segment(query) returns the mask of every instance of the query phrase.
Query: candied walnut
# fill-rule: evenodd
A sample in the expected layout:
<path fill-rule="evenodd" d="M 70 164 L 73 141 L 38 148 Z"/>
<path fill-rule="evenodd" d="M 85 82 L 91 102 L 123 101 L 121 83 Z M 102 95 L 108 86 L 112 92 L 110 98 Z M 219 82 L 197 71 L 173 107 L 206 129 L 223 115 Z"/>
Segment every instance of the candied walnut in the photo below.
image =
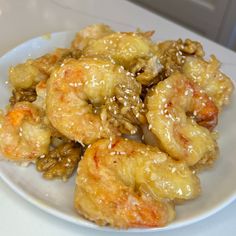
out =
<path fill-rule="evenodd" d="M 142 84 L 143 85 L 148 86 L 155 83 L 159 80 L 158 76 L 157 76 L 160 71 L 162 71 L 163 67 L 160 62 L 156 55 L 154 56 L 149 59 L 139 58 L 136 63 L 134 67 L 131 70 L 132 73 L 135 74 L 136 80 Z"/>
<path fill-rule="evenodd" d="M 101 116 L 102 118 L 114 126 L 118 128 L 121 133 L 130 134 L 135 134 L 138 130 L 138 126 L 146 122 L 145 112 L 144 105 L 140 97 L 140 92 L 138 88 L 135 91 L 135 88 L 130 89 L 120 85 L 115 88 L 115 96 L 107 99 L 104 106 L 102 107 Z"/>
<path fill-rule="evenodd" d="M 61 57 L 58 61 L 57 63 L 60 64 L 62 63 L 64 59 L 69 58 L 79 59 L 81 56 L 81 51 L 78 49 L 71 49 L 69 50 L 64 52 Z"/>
<path fill-rule="evenodd" d="M 157 45 L 157 57 L 158 55 L 160 61 L 163 66 L 164 67 L 159 75 L 162 80 L 170 76 L 173 72 L 181 70 L 182 66 L 185 62 L 185 58 L 188 56 L 192 56 L 203 57 L 205 53 L 204 52 L 202 46 L 199 42 L 188 39 L 187 38 L 184 42 L 181 38 L 176 41 L 165 41 Z"/>
<path fill-rule="evenodd" d="M 77 165 L 80 159 L 81 153 L 81 149 L 78 145 L 78 144 L 71 142 L 67 143 L 63 143 L 58 146 L 52 150 L 46 155 L 38 158 L 36 162 L 36 167 L 38 171 L 43 172 L 43 177 L 50 180 L 52 179 L 59 178 L 65 181 L 71 176 L 73 172 L 77 167 Z"/>
<path fill-rule="evenodd" d="M 203 57 L 205 54 L 201 44 L 199 42 L 190 40 L 191 39 L 186 39 L 183 43 L 182 40 L 180 40 L 181 46 L 180 50 L 184 53 L 188 54 L 189 55 L 193 55 L 193 54 L 200 57 Z"/>
<path fill-rule="evenodd" d="M 12 91 L 12 95 L 9 100 L 9 101 L 11 105 L 12 106 L 18 102 L 26 101 L 30 102 L 34 102 L 35 101 L 37 96 L 35 88 L 30 88 L 28 89 L 13 89 Z"/>

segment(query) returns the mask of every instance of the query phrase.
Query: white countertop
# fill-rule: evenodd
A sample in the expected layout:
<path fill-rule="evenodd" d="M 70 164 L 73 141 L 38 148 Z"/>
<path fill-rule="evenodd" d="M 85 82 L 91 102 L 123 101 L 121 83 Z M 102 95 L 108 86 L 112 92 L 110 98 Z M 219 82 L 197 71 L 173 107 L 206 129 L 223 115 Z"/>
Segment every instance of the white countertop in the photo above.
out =
<path fill-rule="evenodd" d="M 147 30 L 151 30 L 155 29 L 157 32 L 156 38 L 163 40 L 165 39 L 190 38 L 201 41 L 207 51 L 215 54 L 223 63 L 223 69 L 228 75 L 232 77 L 236 75 L 236 55 L 235 53 L 178 26 L 131 3 L 120 0 L 86 0 L 88 1 L 76 0 L 0 0 L 0 27 L 1 31 L 0 44 L 0 56 L 12 48 L 28 39 L 51 32 L 70 30 L 78 30 L 87 25 L 100 22 L 107 23 L 117 30 L 134 30 L 138 27 Z M 59 219 L 46 213 L 27 202 L 15 193 L 4 183 L 0 179 L 0 235 L 9 236 L 22 235 L 26 236 L 31 235 L 38 236 L 49 235 L 66 236 L 79 235 L 92 235 L 96 236 L 105 235 L 118 235 L 118 233 L 96 231 L 77 226 Z M 197 223 L 181 228 L 164 232 L 152 233 L 147 233 L 147 235 L 179 235 L 183 236 L 196 235 L 236 235 L 236 202 L 233 202 L 223 210 L 208 218 Z M 128 235 L 128 233 L 119 233 L 121 235 Z"/>

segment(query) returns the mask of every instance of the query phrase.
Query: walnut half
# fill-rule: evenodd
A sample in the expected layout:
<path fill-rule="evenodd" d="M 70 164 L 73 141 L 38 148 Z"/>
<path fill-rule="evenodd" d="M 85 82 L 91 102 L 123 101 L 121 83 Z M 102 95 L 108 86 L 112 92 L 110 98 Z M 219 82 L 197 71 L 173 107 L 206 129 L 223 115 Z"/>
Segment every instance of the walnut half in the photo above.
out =
<path fill-rule="evenodd" d="M 18 102 L 24 101 L 33 102 L 36 100 L 37 95 L 34 87 L 26 89 L 13 89 L 12 91 L 12 95 L 9 100 L 9 101 L 11 105 L 12 106 Z"/>
<path fill-rule="evenodd" d="M 52 179 L 59 178 L 65 181 L 71 176 L 76 168 L 81 156 L 81 149 L 78 144 L 71 142 L 67 143 L 63 143 L 49 152 L 47 155 L 39 157 L 36 162 L 36 167 L 38 171 L 43 172 L 43 177 L 50 180 Z"/>

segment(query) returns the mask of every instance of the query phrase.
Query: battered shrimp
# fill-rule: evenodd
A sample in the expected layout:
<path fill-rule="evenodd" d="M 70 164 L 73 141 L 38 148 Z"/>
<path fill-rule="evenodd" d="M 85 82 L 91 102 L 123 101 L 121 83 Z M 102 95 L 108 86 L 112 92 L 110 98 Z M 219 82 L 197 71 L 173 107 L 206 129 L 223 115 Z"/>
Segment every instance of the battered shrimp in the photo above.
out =
<path fill-rule="evenodd" d="M 49 148 L 50 138 L 50 132 L 48 128 L 43 125 L 38 109 L 32 104 L 28 102 L 19 102 L 14 105 L 7 113 L 6 115 L 1 117 L 0 134 L 0 150 L 4 157 L 10 160 L 20 162 L 25 162 L 34 161 L 38 157 L 47 153 Z"/>
<path fill-rule="evenodd" d="M 108 25 L 102 24 L 95 24 L 84 28 L 77 33 L 75 38 L 72 42 L 71 47 L 76 49 L 80 49 L 81 50 L 91 42 L 91 41 L 96 40 L 102 37 L 113 33 L 114 32 Z"/>
<path fill-rule="evenodd" d="M 16 89 L 26 89 L 31 88 L 36 85 L 39 81 L 46 78 L 46 75 L 39 70 L 38 68 L 33 65 L 31 60 L 29 60 L 24 63 L 14 66 L 10 67 L 9 72 L 9 81 L 12 87 Z"/>
<path fill-rule="evenodd" d="M 229 104 L 229 99 L 234 87 L 232 82 L 229 77 L 228 77 L 219 70 L 220 66 L 219 62 L 215 56 L 211 56 L 210 61 L 208 62 L 200 58 L 196 57 L 190 57 L 186 58 L 186 62 L 183 66 L 183 73 L 189 78 L 198 84 L 212 99 L 220 110 L 223 106 Z"/>
<path fill-rule="evenodd" d="M 52 52 L 44 55 L 38 58 L 29 60 L 30 63 L 38 69 L 39 69 L 41 73 L 45 74 L 46 78 L 48 78 L 52 72 L 55 66 L 62 63 L 64 59 L 69 58 L 73 58 L 78 59 L 81 55 L 81 51 L 76 49 L 61 48 L 57 48 L 56 50 Z"/>
<path fill-rule="evenodd" d="M 48 79 L 48 78 L 56 65 L 62 63 L 63 60 L 68 57 L 79 58 L 81 54 L 79 50 L 74 50 L 61 48 L 57 48 L 54 52 L 46 54 L 38 58 L 34 59 L 30 59 L 23 63 L 19 64 L 15 66 L 11 66 L 9 70 L 9 81 L 13 88 L 18 89 L 27 89 L 35 87 L 41 80 Z"/>
<path fill-rule="evenodd" d="M 117 87 L 123 87 L 128 94 L 131 91 L 138 91 L 137 97 L 141 92 L 141 85 L 121 67 L 113 64 L 109 61 L 103 60 L 96 58 L 82 58 L 79 60 L 69 59 L 64 62 L 51 76 L 47 83 L 46 112 L 50 121 L 55 128 L 69 139 L 77 141 L 81 143 L 90 144 L 98 139 L 107 137 L 118 134 L 118 127 L 113 127 L 107 120 L 106 114 L 104 112 L 100 112 L 102 105 L 106 103 L 106 99 L 115 99 L 114 95 Z M 125 110 L 123 111 L 130 114 L 132 111 Z M 136 114 L 138 118 L 141 115 Z"/>
<path fill-rule="evenodd" d="M 210 132 L 217 124 L 218 109 L 205 93 L 193 82 L 189 80 L 183 75 L 179 73 L 175 73 L 165 80 L 157 84 L 155 88 L 147 95 L 147 119 L 149 123 L 149 127 L 156 136 L 162 147 L 170 156 L 178 160 L 185 160 L 188 165 L 192 166 L 201 160 L 202 161 L 209 163 L 209 161 L 215 159 L 217 152 L 216 142 Z"/>
<path fill-rule="evenodd" d="M 162 67 L 155 53 L 155 48 L 149 37 L 145 37 L 145 34 L 141 33 L 127 33 L 117 32 L 100 38 L 89 43 L 87 47 L 84 48 L 83 53 L 86 56 L 99 56 L 110 59 L 116 63 L 122 65 L 126 69 L 130 71 L 136 75 L 139 82 L 143 84 L 149 84 L 158 74 Z"/>
<path fill-rule="evenodd" d="M 171 200 L 178 199 L 190 199 L 196 197 L 199 193 L 200 189 L 199 180 L 190 170 L 187 165 L 173 160 L 166 154 L 162 152 L 156 147 L 149 146 L 133 141 L 119 138 L 111 141 L 107 139 L 100 140 L 87 149 L 82 160 L 79 164 L 78 173 L 76 181 L 75 202 L 75 206 L 79 213 L 98 224 L 103 225 L 108 224 L 112 226 L 121 228 L 136 227 L 157 227 L 164 226 L 174 218 L 175 213 Z"/>

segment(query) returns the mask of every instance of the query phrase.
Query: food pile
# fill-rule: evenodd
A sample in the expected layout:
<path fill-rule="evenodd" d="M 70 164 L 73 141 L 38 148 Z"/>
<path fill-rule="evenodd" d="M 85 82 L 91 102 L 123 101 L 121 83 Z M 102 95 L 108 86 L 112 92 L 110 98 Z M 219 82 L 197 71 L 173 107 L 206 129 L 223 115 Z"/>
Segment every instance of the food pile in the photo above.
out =
<path fill-rule="evenodd" d="M 199 179 L 197 175 L 199 171 L 204 171 L 215 163 L 218 153 L 218 148 L 215 129 L 218 118 L 224 106 L 228 104 L 233 90 L 233 85 L 230 79 L 220 71 L 220 63 L 213 55 L 208 62 L 204 58 L 204 51 L 201 44 L 189 39 L 154 43 L 151 38 L 154 32 L 115 32 L 108 25 L 98 24 L 84 28 L 77 33 L 69 48 L 61 48 L 35 59 L 31 59 L 9 68 L 9 82 L 12 92 L 6 111 L 0 114 L 0 151 L 6 160 L 21 163 L 33 163 L 44 178 L 67 180 L 77 170 L 74 205 L 80 215 L 98 224 L 121 228 L 142 227 L 163 227 L 175 218 L 175 205 L 199 196 L 201 191 Z"/>

